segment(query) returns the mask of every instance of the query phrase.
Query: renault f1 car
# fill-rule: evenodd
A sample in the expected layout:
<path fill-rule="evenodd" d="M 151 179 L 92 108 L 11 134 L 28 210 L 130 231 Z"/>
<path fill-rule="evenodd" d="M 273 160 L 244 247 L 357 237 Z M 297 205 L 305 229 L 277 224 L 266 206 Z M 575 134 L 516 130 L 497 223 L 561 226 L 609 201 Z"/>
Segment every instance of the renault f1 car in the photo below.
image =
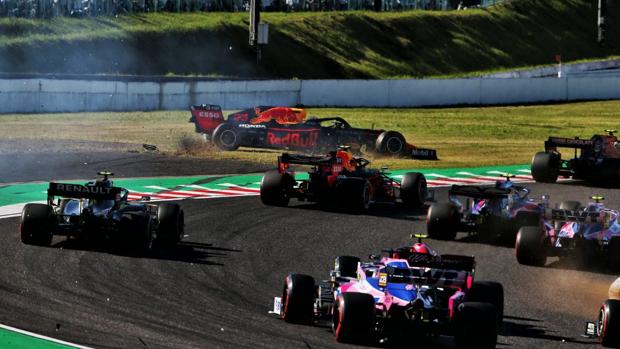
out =
<path fill-rule="evenodd" d="M 593 201 L 584 207 L 578 202 L 574 201 L 562 202 L 558 208 L 546 209 L 542 218 L 541 224 L 521 227 L 517 235 L 515 248 L 518 262 L 522 264 L 540 266 L 546 265 L 547 256 L 557 256 L 561 258 L 572 258 L 584 265 L 588 265 L 602 257 L 608 264 L 611 269 L 620 270 L 620 223 L 618 219 L 619 212 L 605 207 L 600 196 L 592 196 Z"/>
<path fill-rule="evenodd" d="M 538 182 L 552 183 L 556 181 L 559 176 L 588 180 L 594 182 L 609 183 L 620 179 L 620 144 L 615 134 L 616 130 L 606 130 L 607 135 L 594 135 L 590 139 L 551 137 L 545 142 L 545 151 L 536 153 L 532 159 L 531 172 L 534 179 Z M 574 148 L 574 156 L 570 159 L 563 159 L 557 148 Z"/>
<path fill-rule="evenodd" d="M 360 213 L 367 211 L 373 203 L 382 202 L 399 202 L 412 207 L 421 207 L 431 194 L 427 189 L 427 183 L 423 174 L 415 172 L 406 173 L 399 182 L 391 178 L 385 171 L 367 168 L 369 161 L 363 158 L 353 156 L 347 147 L 340 147 L 338 151 L 333 151 L 323 156 L 298 155 L 285 153 L 278 157 L 278 165 L 277 170 L 265 173 L 260 184 L 260 196 L 263 203 L 267 205 L 278 206 L 287 206 L 291 197 L 304 201 L 317 202 L 324 206 L 333 206 Z M 308 165 L 312 166 L 307 180 L 296 180 L 294 171 L 289 167 L 294 164 Z"/>
<path fill-rule="evenodd" d="M 177 243 L 184 236 L 184 214 L 180 205 L 173 203 L 150 204 L 142 202 L 128 202 L 128 190 L 119 187 L 115 187 L 110 179 L 112 172 L 98 172 L 104 178 L 85 184 L 49 183 L 47 194 L 47 204 L 29 203 L 24 206 L 21 217 L 20 230 L 21 241 L 26 244 L 49 246 L 52 242 L 54 235 L 80 238 L 91 241 L 106 241 L 145 251 L 150 250 L 155 242 L 159 245 L 169 245 Z"/>
<path fill-rule="evenodd" d="M 459 348 L 495 348 L 498 330 L 503 322 L 504 294 L 502 285 L 496 282 L 474 282 L 475 261 L 473 257 L 456 255 L 439 255 L 426 244 L 419 242 L 411 246 L 385 250 L 379 255 L 371 255 L 369 261 L 363 263 L 359 258 L 351 256 L 337 256 L 330 278 L 316 284 L 314 278 L 308 275 L 292 273 L 286 276 L 282 289 L 282 295 L 274 300 L 274 313 L 278 314 L 287 322 L 311 325 L 331 325 L 336 340 L 340 342 L 355 342 L 364 344 L 381 343 L 397 343 L 404 340 L 410 345 L 411 337 L 420 339 L 426 336 L 451 335 Z"/>
<path fill-rule="evenodd" d="M 395 131 L 356 128 L 340 117 L 318 118 L 312 118 L 306 119 L 306 110 L 298 108 L 262 106 L 230 114 L 225 120 L 219 106 L 214 105 L 191 106 L 191 115 L 190 122 L 194 122 L 196 131 L 212 141 L 219 148 L 223 150 L 234 150 L 240 147 L 246 147 L 300 150 L 312 152 L 335 148 L 340 145 L 347 145 L 357 152 L 363 150 L 397 156 L 409 156 L 415 159 L 437 160 L 436 150 L 420 148 L 407 143 L 403 135 Z"/>
<path fill-rule="evenodd" d="M 610 286 L 609 293 L 609 299 L 605 300 L 599 309 L 598 316 L 596 322 L 589 322 L 586 324 L 585 337 L 597 338 L 604 347 L 609 347 L 620 348 L 620 277 Z"/>
<path fill-rule="evenodd" d="M 449 191 L 449 202 L 433 203 L 427 213 L 427 232 L 431 238 L 449 240 L 453 240 L 458 232 L 464 232 L 480 234 L 486 237 L 499 237 L 503 240 L 513 243 L 518 230 L 522 226 L 537 225 L 540 220 L 542 212 L 546 206 L 546 198 L 539 203 L 529 198 L 529 189 L 525 187 L 516 185 L 510 179 L 515 176 L 508 174 L 504 174 L 505 180 L 498 180 L 494 187 L 488 187 L 465 185 L 453 185 Z M 463 203 L 459 198 L 465 198 Z"/>

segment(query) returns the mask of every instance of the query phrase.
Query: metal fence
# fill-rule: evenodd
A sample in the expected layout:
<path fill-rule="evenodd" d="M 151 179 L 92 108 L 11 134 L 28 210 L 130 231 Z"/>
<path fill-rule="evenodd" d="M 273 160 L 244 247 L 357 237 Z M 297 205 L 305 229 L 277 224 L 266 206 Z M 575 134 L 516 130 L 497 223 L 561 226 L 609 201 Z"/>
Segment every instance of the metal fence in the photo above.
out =
<path fill-rule="evenodd" d="M 60 16 L 80 17 L 137 13 L 152 12 L 186 12 L 209 11 L 227 11 L 232 12 L 249 10 L 249 0 L 243 0 L 0 0 L 0 17 L 50 18 Z M 262 9 L 268 11 L 312 11 L 357 10 L 394 11 L 413 9 L 434 10 L 449 10 L 469 7 L 488 6 L 500 2 L 502 0 L 262 0 Z"/>

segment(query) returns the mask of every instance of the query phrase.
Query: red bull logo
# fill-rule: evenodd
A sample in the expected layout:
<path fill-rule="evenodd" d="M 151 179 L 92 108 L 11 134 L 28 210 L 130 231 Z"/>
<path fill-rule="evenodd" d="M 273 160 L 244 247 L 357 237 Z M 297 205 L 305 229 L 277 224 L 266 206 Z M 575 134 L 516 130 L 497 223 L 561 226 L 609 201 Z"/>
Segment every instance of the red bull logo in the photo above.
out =
<path fill-rule="evenodd" d="M 267 144 L 271 145 L 286 146 L 296 147 L 303 148 L 311 148 L 316 146 L 317 144 L 319 134 L 317 130 L 299 131 L 275 131 L 269 130 L 267 134 Z"/>
<path fill-rule="evenodd" d="M 280 124 L 296 124 L 302 122 L 306 117 L 306 113 L 305 109 L 284 107 L 276 107 L 267 110 L 261 113 L 257 108 L 256 111 L 256 117 L 250 121 L 254 124 L 263 123 L 273 120 Z"/>

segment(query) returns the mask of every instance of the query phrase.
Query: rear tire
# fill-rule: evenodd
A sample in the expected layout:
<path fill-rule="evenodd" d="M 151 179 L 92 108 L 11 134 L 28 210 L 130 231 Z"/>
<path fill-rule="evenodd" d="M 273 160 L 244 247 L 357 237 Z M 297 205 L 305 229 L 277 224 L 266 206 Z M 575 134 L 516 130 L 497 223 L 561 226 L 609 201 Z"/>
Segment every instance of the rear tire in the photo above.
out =
<path fill-rule="evenodd" d="M 215 128 L 212 135 L 213 142 L 219 149 L 227 151 L 233 151 L 239 148 L 241 141 L 241 135 L 238 129 L 234 125 L 227 123 L 222 123 Z"/>
<path fill-rule="evenodd" d="M 374 329 L 375 319 L 375 302 L 373 297 L 367 293 L 347 292 L 339 295 L 334 306 L 333 323 L 333 328 L 337 342 L 362 343 L 370 341 Z"/>
<path fill-rule="evenodd" d="M 361 260 L 357 257 L 353 256 L 338 256 L 335 261 L 334 271 L 342 277 L 348 277 L 357 278 L 357 272 L 358 264 Z"/>
<path fill-rule="evenodd" d="M 423 207 L 427 196 L 428 191 L 427 186 L 427 182 L 425 177 L 422 173 L 414 172 L 408 172 L 410 173 L 405 173 L 401 181 L 400 194 L 402 200 L 405 205 L 411 207 Z"/>
<path fill-rule="evenodd" d="M 481 281 L 479 282 L 474 282 L 466 297 L 466 302 L 483 302 L 492 304 L 495 307 L 497 318 L 496 324 L 499 331 L 503 322 L 504 306 L 504 292 L 502 284 L 497 282 L 485 281 Z"/>
<path fill-rule="evenodd" d="M 600 309 L 597 325 L 597 330 L 601 344 L 606 347 L 620 347 L 620 300 L 609 300 L 604 301 Z"/>
<path fill-rule="evenodd" d="M 555 153 L 539 152 L 534 155 L 532 160 L 531 167 L 531 173 L 536 182 L 551 183 L 556 183 L 559 173 L 560 160 L 560 156 Z"/>
<path fill-rule="evenodd" d="M 454 240 L 456 236 L 460 218 L 459 212 L 455 206 L 449 203 L 433 203 L 430 207 L 427 214 L 427 233 L 430 238 L 442 240 Z"/>
<path fill-rule="evenodd" d="M 404 136 L 398 132 L 394 131 L 385 131 L 379 135 L 375 142 L 375 151 L 378 153 L 384 153 L 390 155 L 400 155 L 404 153 L 406 149 L 406 142 Z"/>
<path fill-rule="evenodd" d="M 537 226 L 528 226 L 520 228 L 517 234 L 515 245 L 515 250 L 517 261 L 521 264 L 533 266 L 545 266 L 547 257 L 544 248 L 544 234 L 541 228 Z"/>
<path fill-rule="evenodd" d="M 290 194 L 293 187 L 294 179 L 287 173 L 280 173 L 277 171 L 267 171 L 261 180 L 260 189 L 260 197 L 263 204 L 271 206 L 287 206 L 290 200 Z"/>
<path fill-rule="evenodd" d="M 289 274 L 286 278 L 283 286 L 282 301 L 283 306 L 282 317 L 286 322 L 301 324 L 312 324 L 314 315 L 315 285 L 314 279 L 310 276 L 302 274 Z"/>
<path fill-rule="evenodd" d="M 52 243 L 53 235 L 52 231 L 53 219 L 53 210 L 51 206 L 44 204 L 34 204 L 30 203 L 25 205 L 22 211 L 20 229 L 20 234 L 21 240 L 24 244 L 44 246 L 48 246 Z"/>
<path fill-rule="evenodd" d="M 159 224 L 157 235 L 158 243 L 162 243 L 164 245 L 173 245 L 179 242 L 184 237 L 184 213 L 179 204 L 173 203 L 163 203 L 158 205 L 157 216 Z"/>
<path fill-rule="evenodd" d="M 465 302 L 458 306 L 455 322 L 455 340 L 457 347 L 465 349 L 474 348 L 479 349 L 496 348 L 497 338 L 496 320 L 497 316 L 495 307 L 491 303 L 475 302 Z"/>

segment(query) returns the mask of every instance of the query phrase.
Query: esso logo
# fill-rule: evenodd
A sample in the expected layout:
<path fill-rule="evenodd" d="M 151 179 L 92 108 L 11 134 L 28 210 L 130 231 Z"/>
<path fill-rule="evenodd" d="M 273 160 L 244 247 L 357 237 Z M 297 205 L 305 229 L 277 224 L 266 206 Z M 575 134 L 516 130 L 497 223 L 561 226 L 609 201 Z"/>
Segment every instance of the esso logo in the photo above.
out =
<path fill-rule="evenodd" d="M 211 118 L 215 119 L 219 118 L 219 113 L 211 111 L 201 111 L 200 113 L 199 111 L 199 116 L 202 117 L 207 118 Z"/>

